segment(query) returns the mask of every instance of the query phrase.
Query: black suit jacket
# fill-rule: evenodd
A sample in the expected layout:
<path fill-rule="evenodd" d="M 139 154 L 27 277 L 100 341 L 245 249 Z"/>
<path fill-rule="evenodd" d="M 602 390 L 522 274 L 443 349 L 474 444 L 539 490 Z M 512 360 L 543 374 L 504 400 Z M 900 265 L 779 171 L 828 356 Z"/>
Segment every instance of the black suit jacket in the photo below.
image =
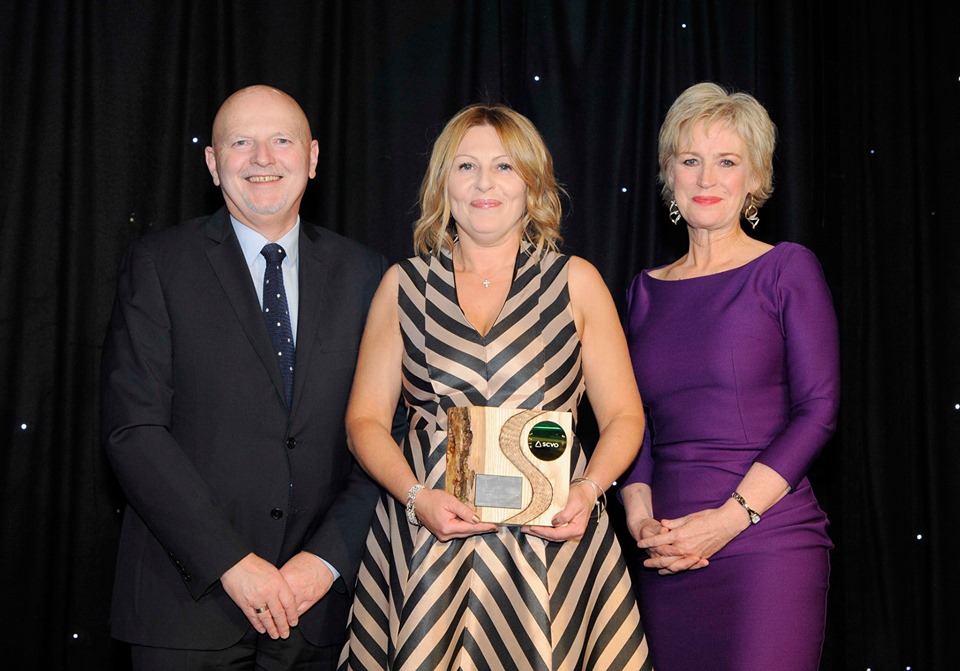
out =
<path fill-rule="evenodd" d="M 225 208 L 214 214 L 147 236 L 131 244 L 122 262 L 117 297 L 102 357 L 102 434 L 111 463 L 128 500 L 118 554 L 111 617 L 112 635 L 124 641 L 159 647 L 217 649 L 236 643 L 251 625 L 218 582 L 223 572 L 251 552 L 280 566 L 300 550 L 312 551 L 342 573 L 332 590 L 300 619 L 299 629 L 314 644 L 331 645 L 342 641 L 354 583 L 378 490 L 351 457 L 346 445 L 344 415 L 367 310 L 387 263 L 382 256 L 335 233 L 301 222 L 299 260 L 299 311 L 293 401 L 289 414 L 285 406 L 282 381 L 252 281 Z"/>

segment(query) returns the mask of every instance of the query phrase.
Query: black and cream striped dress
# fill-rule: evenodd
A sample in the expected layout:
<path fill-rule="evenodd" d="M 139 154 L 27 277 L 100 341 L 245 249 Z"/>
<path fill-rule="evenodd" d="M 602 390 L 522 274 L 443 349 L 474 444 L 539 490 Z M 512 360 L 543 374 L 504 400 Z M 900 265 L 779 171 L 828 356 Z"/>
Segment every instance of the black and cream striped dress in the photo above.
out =
<path fill-rule="evenodd" d="M 340 669 L 393 670 L 471 669 L 618 670 L 640 671 L 650 668 L 635 598 L 620 548 L 606 516 L 590 524 L 580 542 L 552 543 L 521 533 L 518 527 L 501 527 L 499 532 L 441 543 L 425 528 L 408 524 L 403 505 L 389 496 L 379 503 L 356 587 L 348 641 Z M 409 259 L 400 263 L 399 317 L 403 340 L 403 392 L 410 427 L 402 448 L 418 479 L 435 488 L 444 488 L 447 408 L 472 405 L 575 411 L 584 390 L 579 341 L 569 300 L 566 256 L 546 252 L 538 263 L 525 253 L 519 254 L 514 279 L 501 314 L 487 335 L 482 337 L 467 321 L 458 305 L 451 256 Z M 586 459 L 577 440 L 571 461 L 575 476 L 583 473 Z"/>

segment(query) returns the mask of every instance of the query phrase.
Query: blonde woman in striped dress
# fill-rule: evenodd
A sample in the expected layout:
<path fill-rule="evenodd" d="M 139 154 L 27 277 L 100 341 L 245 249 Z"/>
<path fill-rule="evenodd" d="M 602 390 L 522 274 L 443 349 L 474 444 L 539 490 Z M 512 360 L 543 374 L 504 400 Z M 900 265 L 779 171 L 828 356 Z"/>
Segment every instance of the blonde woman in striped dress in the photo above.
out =
<path fill-rule="evenodd" d="M 532 122 L 504 106 L 473 105 L 456 114 L 437 139 L 421 191 L 421 215 L 414 232 L 415 257 L 395 265 L 386 274 L 370 309 L 346 420 L 351 448 L 362 466 L 387 491 L 377 511 L 355 593 L 349 640 L 341 659 L 343 669 L 627 669 L 634 671 L 651 668 L 630 578 L 608 517 L 593 515 L 598 497 L 635 459 L 643 435 L 643 412 L 617 310 L 598 271 L 583 259 L 558 253 L 560 203 L 550 155 Z M 478 522 L 474 510 L 444 491 L 448 409 L 462 405 L 575 412 L 586 393 L 600 429 L 598 442 L 587 451 L 574 439 L 570 467 L 575 478 L 565 508 L 554 516 L 552 526 L 509 526 Z M 391 438 L 392 418 L 400 398 L 406 409 L 407 433 L 400 446 Z"/>

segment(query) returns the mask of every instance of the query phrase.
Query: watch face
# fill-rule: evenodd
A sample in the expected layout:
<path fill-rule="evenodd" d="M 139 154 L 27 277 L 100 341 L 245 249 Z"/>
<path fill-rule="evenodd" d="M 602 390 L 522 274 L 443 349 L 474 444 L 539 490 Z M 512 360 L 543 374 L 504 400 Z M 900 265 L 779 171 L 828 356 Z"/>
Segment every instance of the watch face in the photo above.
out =
<path fill-rule="evenodd" d="M 760 516 L 756 513 L 752 513 L 750 517 L 753 524 L 757 524 L 760 520 Z"/>

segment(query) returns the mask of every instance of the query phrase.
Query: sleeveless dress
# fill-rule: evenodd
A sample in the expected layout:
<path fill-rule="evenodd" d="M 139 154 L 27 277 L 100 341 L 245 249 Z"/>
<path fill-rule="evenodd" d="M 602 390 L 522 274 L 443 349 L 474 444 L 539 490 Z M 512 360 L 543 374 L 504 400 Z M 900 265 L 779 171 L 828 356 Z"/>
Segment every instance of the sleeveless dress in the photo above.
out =
<path fill-rule="evenodd" d="M 426 528 L 409 525 L 402 504 L 388 495 L 379 502 L 357 583 L 347 644 L 341 657 L 341 669 L 370 670 L 456 669 L 561 670 L 651 670 L 628 569 L 607 517 L 590 522 L 580 542 L 553 543 L 521 533 L 518 527 L 501 526 L 498 532 L 440 543 Z M 402 397 L 407 408 L 408 432 L 401 448 L 419 480 L 434 488 L 444 488 L 448 408 L 473 405 L 575 412 L 584 390 L 579 340 L 569 302 L 566 255 L 544 252 L 539 263 L 522 251 L 517 258 L 514 280 L 501 313 L 488 334 L 482 337 L 467 321 L 458 305 L 451 256 L 410 259 L 400 262 L 399 317 L 403 340 Z M 570 466 L 575 476 L 583 473 L 587 458 L 576 440 Z"/>
<path fill-rule="evenodd" d="M 636 465 L 624 483 L 644 482 L 652 486 L 654 515 L 659 519 L 674 518 L 724 504 L 755 460 L 769 466 L 788 482 L 792 490 L 716 554 L 704 569 L 663 576 L 641 566 L 638 570 L 641 610 L 657 671 L 771 671 L 815 671 L 818 667 L 824 632 L 829 569 L 827 521 L 804 474 L 834 430 L 839 399 L 839 349 L 836 315 L 819 263 L 808 249 L 793 243 L 782 243 L 739 269 L 678 281 L 657 280 L 644 271 L 635 278 L 628 294 L 628 340 L 636 376 L 647 412 L 649 433 Z"/>

